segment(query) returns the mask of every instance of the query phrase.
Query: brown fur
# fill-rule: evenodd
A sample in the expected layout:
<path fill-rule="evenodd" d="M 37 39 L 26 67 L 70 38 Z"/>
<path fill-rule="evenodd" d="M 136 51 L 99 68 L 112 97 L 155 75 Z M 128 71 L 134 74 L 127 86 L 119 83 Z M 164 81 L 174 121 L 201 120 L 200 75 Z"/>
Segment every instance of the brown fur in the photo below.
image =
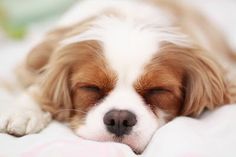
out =
<path fill-rule="evenodd" d="M 212 109 L 218 106 L 232 102 L 231 101 L 231 96 L 228 89 L 227 83 L 222 74 L 222 69 L 214 61 L 204 54 L 204 50 L 198 48 L 190 47 L 191 48 L 184 47 L 180 47 L 173 44 L 168 43 L 164 43 L 161 47 L 161 51 L 153 59 L 151 63 L 146 66 L 146 71 L 139 80 L 135 86 L 137 91 L 144 96 L 145 101 L 152 106 L 155 110 L 162 109 L 169 113 L 169 119 L 173 118 L 178 115 L 193 116 L 198 116 L 205 108 Z M 167 89 L 153 94 L 148 94 L 149 90 L 154 88 Z"/>
<path fill-rule="evenodd" d="M 235 86 L 226 81 L 225 72 L 217 63 L 223 57 L 226 61 L 233 62 L 228 56 L 234 56 L 231 49 L 217 29 L 198 13 L 187 7 L 172 1 L 159 0 L 155 0 L 155 3 L 164 8 L 173 15 L 178 15 L 175 25 L 179 26 L 183 32 L 189 35 L 194 42 L 195 46 L 189 47 L 181 47 L 168 43 L 163 43 L 160 54 L 155 56 L 150 64 L 146 66 L 146 71 L 139 79 L 134 86 L 137 91 L 147 103 L 151 105 L 152 109 L 160 108 L 170 113 L 169 119 L 179 115 L 192 116 L 198 116 L 205 108 L 212 109 L 216 107 L 233 101 L 233 94 L 236 95 Z M 92 17 L 88 19 L 68 28 L 59 28 L 48 34 L 47 38 L 33 49 L 29 54 L 19 73 L 21 79 L 26 86 L 33 84 L 38 83 L 40 87 L 40 93 L 36 94 L 36 97 L 44 109 L 52 113 L 57 120 L 64 120 L 73 117 L 72 123 L 79 120 L 82 123 L 83 116 L 89 109 L 114 88 L 116 80 L 116 77 L 103 58 L 101 47 L 97 41 L 91 41 L 74 44 L 58 49 L 59 42 L 65 38 L 85 31 L 91 23 L 97 17 Z M 150 94 L 149 91 L 157 87 L 166 89 L 157 94 Z M 96 91 L 90 90 L 91 85 L 103 90 L 101 93 Z M 111 14 L 115 16 L 116 12 Z M 205 26 L 204 30 L 201 25 Z"/>
<path fill-rule="evenodd" d="M 155 113 L 158 113 L 158 110 L 163 110 L 173 117 L 178 115 L 180 106 L 183 101 L 182 94 L 181 89 L 182 91 L 182 86 L 181 82 L 182 76 L 178 72 L 174 71 L 173 67 L 168 66 L 164 65 L 160 62 L 153 60 L 153 62 L 146 66 L 144 74 L 141 76 L 135 84 L 135 88 L 140 95 L 142 95 L 143 98 L 146 103 L 148 103 Z M 160 89 L 160 91 L 152 91 L 156 89 Z"/>
<path fill-rule="evenodd" d="M 89 27 L 91 23 L 96 17 L 92 17 L 90 18 L 85 20 L 75 25 L 61 28 L 57 28 L 47 34 L 43 41 L 38 44 L 31 50 L 23 63 L 16 69 L 16 73 L 19 79 L 19 80 L 24 87 L 28 87 L 32 84 L 36 83 L 37 77 L 43 72 L 44 68 L 48 63 L 52 55 L 55 51 L 59 45 L 59 44 L 62 40 L 66 38 L 80 33 L 84 31 Z"/>
<path fill-rule="evenodd" d="M 164 44 L 162 48 L 162 55 L 156 58 L 157 62 L 162 62 L 163 65 L 170 66 L 174 70 L 178 69 L 179 70 L 178 74 L 181 74 L 182 78 L 181 83 L 182 81 L 182 89 L 184 100 L 182 108 L 180 112 L 181 115 L 194 116 L 198 115 L 202 112 L 204 108 L 212 109 L 220 105 L 226 104 L 231 102 L 230 94 L 228 88 L 228 83 L 225 79 L 223 75 L 223 71 L 219 65 L 213 61 L 210 57 L 206 55 L 205 50 L 198 47 L 193 47 L 187 48 L 183 47 L 179 47 L 172 44 Z"/>
<path fill-rule="evenodd" d="M 61 120 L 66 120 L 73 116 L 76 111 L 76 115 L 80 117 L 84 115 L 92 105 L 107 94 L 114 86 L 115 75 L 113 73 L 107 66 L 102 54 L 99 44 L 95 41 L 87 41 L 82 43 L 74 44 L 70 45 L 56 51 L 54 53 L 50 60 L 50 62 L 45 68 L 45 73 L 41 79 L 41 95 L 39 95 L 38 99 L 43 106 L 42 107 L 46 110 L 51 112 L 56 119 Z M 99 93 L 86 88 L 92 86 L 99 87 L 102 91 Z"/>
<path fill-rule="evenodd" d="M 44 69 L 44 68 L 48 63 L 52 55 L 57 48 L 60 42 L 64 39 L 72 36 L 77 35 L 85 31 L 91 26 L 93 21 L 97 19 L 97 16 L 93 16 L 91 17 L 73 25 L 72 26 L 62 27 L 55 28 L 54 30 L 49 32 L 45 37 L 43 41 L 42 41 L 38 44 L 30 51 L 25 60 L 22 64 L 17 67 L 16 72 L 18 79 L 22 85 L 25 88 L 35 83 L 36 83 L 37 78 Z M 118 14 L 118 13 L 111 9 L 107 9 L 98 14 L 100 15 L 117 16 L 122 16 Z"/>

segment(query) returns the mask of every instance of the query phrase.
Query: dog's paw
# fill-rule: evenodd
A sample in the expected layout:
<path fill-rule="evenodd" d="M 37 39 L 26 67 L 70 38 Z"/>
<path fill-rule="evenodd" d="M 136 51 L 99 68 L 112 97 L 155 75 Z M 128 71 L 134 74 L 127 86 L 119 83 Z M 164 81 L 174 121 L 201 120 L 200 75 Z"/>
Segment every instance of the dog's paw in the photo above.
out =
<path fill-rule="evenodd" d="M 0 111 L 0 132 L 2 133 L 6 133 L 11 134 L 17 136 L 22 136 L 28 134 L 36 133 L 38 132 L 47 126 L 51 119 L 51 115 L 50 114 L 39 109 L 23 108 L 18 107 L 18 108 L 11 109 L 3 111 Z"/>

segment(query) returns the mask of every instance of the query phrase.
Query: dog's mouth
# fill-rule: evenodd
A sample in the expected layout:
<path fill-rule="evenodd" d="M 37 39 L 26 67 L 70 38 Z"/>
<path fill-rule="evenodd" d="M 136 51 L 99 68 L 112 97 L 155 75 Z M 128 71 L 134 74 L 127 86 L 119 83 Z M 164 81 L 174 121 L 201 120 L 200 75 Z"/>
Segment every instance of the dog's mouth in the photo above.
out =
<path fill-rule="evenodd" d="M 123 144 L 127 145 L 132 149 L 135 154 L 141 154 L 142 152 L 138 147 L 137 149 L 138 144 L 139 143 L 137 143 L 133 140 L 127 140 L 127 137 L 123 136 L 117 137 L 118 136 L 113 136 L 113 138 L 112 142 L 122 143 Z"/>
<path fill-rule="evenodd" d="M 130 138 L 130 136 L 128 135 L 123 136 L 119 136 L 111 135 L 112 136 L 108 136 L 96 138 L 91 138 L 81 137 L 87 140 L 95 141 L 100 142 L 113 142 L 117 143 L 124 144 L 130 147 L 134 153 L 138 155 L 142 153 L 144 149 L 137 147 L 141 145 L 136 141 L 132 139 L 136 139 L 134 138 Z"/>

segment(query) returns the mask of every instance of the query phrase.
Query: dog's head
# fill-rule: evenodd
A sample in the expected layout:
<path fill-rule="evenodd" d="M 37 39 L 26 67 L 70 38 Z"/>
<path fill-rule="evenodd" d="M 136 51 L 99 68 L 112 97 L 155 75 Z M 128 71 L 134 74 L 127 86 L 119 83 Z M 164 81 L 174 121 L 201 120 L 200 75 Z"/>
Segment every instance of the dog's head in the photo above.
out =
<path fill-rule="evenodd" d="M 142 152 L 156 130 L 164 124 L 175 117 L 180 115 L 193 116 L 197 116 L 202 112 L 204 108 L 212 108 L 228 101 L 226 87 L 220 68 L 208 57 L 202 48 L 193 44 L 190 39 L 177 29 L 171 26 L 161 25 L 155 21 L 148 22 L 144 21 L 128 20 L 123 17 L 109 16 L 103 16 L 92 18 L 79 24 L 52 32 L 45 41 L 39 45 L 29 54 L 27 64 L 34 69 L 40 69 L 41 94 L 38 99 L 46 110 L 50 111 L 57 119 L 69 121 L 76 134 L 87 139 L 101 141 L 117 141 L 128 145 L 133 148 L 136 152 Z"/>

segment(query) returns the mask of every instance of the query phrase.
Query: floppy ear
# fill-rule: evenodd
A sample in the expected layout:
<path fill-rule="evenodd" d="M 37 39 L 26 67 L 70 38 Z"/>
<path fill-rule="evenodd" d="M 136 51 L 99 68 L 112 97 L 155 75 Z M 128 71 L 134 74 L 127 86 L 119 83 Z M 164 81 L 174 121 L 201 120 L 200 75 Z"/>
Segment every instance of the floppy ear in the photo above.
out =
<path fill-rule="evenodd" d="M 31 50 L 26 59 L 26 65 L 30 68 L 34 70 L 39 70 L 43 68 L 48 62 L 52 54 L 57 47 L 60 41 L 61 41 L 66 38 L 77 34 L 77 35 L 86 30 L 88 27 L 90 23 L 89 22 L 91 21 L 88 20 L 69 27 L 58 28 L 48 33 L 43 41 L 37 45 Z"/>
<path fill-rule="evenodd" d="M 64 38 L 71 29 L 64 27 L 66 28 L 61 28 L 55 29 L 55 30 L 48 33 L 42 42 L 35 46 L 29 53 L 26 59 L 26 64 L 28 67 L 29 68 L 33 70 L 39 70 L 45 66 L 48 62 L 50 58 L 51 55 L 57 47 L 59 42 Z"/>
<path fill-rule="evenodd" d="M 72 116 L 74 107 L 72 99 L 73 99 L 73 87 L 75 86 L 72 81 L 72 74 L 74 74 L 74 69 L 78 70 L 82 65 L 94 57 L 100 51 L 100 47 L 97 41 L 84 41 L 83 42 L 66 45 L 56 50 L 52 55 L 50 61 L 45 68 L 45 71 L 39 80 L 40 84 L 40 90 L 36 98 L 41 105 L 43 109 L 49 112 L 58 120 L 65 121 Z"/>
<path fill-rule="evenodd" d="M 18 79 L 24 87 L 27 87 L 36 82 L 36 81 L 42 70 L 47 64 L 52 54 L 57 47 L 58 44 L 61 39 L 66 35 L 69 30 L 69 28 L 59 28 L 55 30 L 50 32 L 46 35 L 46 36 L 43 41 L 38 44 L 29 52 L 24 61 L 24 62 L 17 66 L 15 71 L 18 78 Z"/>
<path fill-rule="evenodd" d="M 214 61 L 209 57 L 205 55 L 208 53 L 198 47 L 191 45 L 183 47 L 174 44 L 168 43 L 164 43 L 161 48 L 162 54 L 162 60 L 164 64 L 167 64 L 167 66 L 171 66 L 181 78 L 182 82 L 182 105 L 179 111 L 179 115 L 190 116 L 198 116 L 205 108 L 212 109 L 218 106 L 232 102 L 231 101 L 231 91 L 229 91 L 229 84 L 224 77 L 225 71 Z"/>
<path fill-rule="evenodd" d="M 40 90 L 41 90 L 37 98 L 43 109 L 49 112 L 58 120 L 65 120 L 70 117 L 71 111 L 73 108 L 71 97 L 70 76 L 71 70 L 73 63 L 73 59 L 77 58 L 78 56 L 73 55 L 73 53 L 67 53 L 71 50 L 70 49 L 69 47 L 68 50 L 63 50 L 67 48 L 63 48 L 55 51 L 50 58 L 50 62 L 44 67 L 45 72 L 43 74 L 40 79 Z M 75 51 L 80 51 L 79 46 L 77 50 Z"/>
<path fill-rule="evenodd" d="M 230 95 L 228 89 L 228 85 L 225 80 L 223 75 L 224 75 L 223 69 L 219 66 L 212 60 L 208 57 L 199 51 L 201 50 L 188 49 L 190 55 L 184 56 L 182 61 L 185 65 L 184 66 L 183 89 L 184 97 L 184 103 L 182 107 L 181 114 L 183 115 L 198 116 L 205 108 L 209 109 L 213 109 L 218 106 L 230 103 Z"/>
<path fill-rule="evenodd" d="M 40 94 L 38 98 L 38 100 L 41 105 L 43 109 L 51 113 L 54 117 L 55 118 L 59 120 L 64 120 L 69 117 L 70 117 L 71 109 L 73 109 L 73 105 L 71 99 L 71 91 L 69 79 L 70 75 L 70 66 L 69 66 L 62 64 L 58 64 L 56 65 L 49 65 L 48 71 L 47 71 L 45 75 L 42 79 L 42 83 L 40 89 L 41 89 Z"/>
<path fill-rule="evenodd" d="M 48 63 L 51 57 L 58 45 L 60 41 L 69 37 L 80 34 L 88 29 L 92 22 L 96 17 L 91 17 L 89 18 L 84 20 L 74 25 L 73 25 L 66 27 L 57 28 L 47 34 L 42 42 L 37 45 L 31 50 L 27 56 L 25 62 L 18 66 L 16 70 L 16 74 L 19 80 L 23 86 L 27 87 L 36 81 L 38 76 L 42 72 L 44 68 Z"/>

